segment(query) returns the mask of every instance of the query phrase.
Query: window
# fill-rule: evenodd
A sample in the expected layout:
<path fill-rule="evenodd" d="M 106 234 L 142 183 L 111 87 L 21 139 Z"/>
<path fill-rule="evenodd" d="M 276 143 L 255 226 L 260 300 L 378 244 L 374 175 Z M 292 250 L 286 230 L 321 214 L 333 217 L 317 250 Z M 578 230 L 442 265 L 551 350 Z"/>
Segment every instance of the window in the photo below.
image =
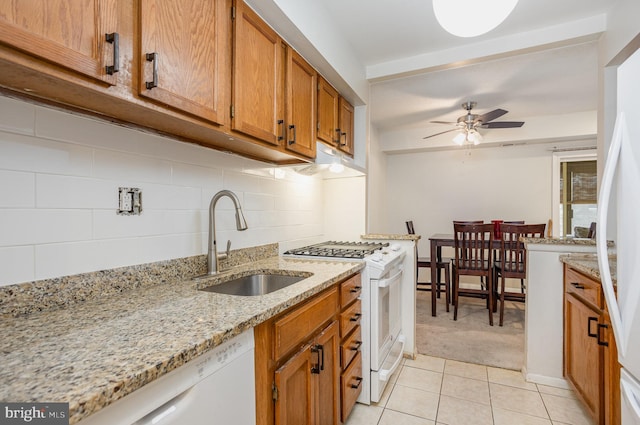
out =
<path fill-rule="evenodd" d="M 596 220 L 597 208 L 597 165 L 594 153 L 584 154 L 575 153 L 572 155 L 554 156 L 554 175 L 558 175 L 554 179 L 554 203 L 555 207 L 554 220 L 557 225 L 553 232 L 554 236 L 563 237 L 586 237 L 590 224 Z"/>

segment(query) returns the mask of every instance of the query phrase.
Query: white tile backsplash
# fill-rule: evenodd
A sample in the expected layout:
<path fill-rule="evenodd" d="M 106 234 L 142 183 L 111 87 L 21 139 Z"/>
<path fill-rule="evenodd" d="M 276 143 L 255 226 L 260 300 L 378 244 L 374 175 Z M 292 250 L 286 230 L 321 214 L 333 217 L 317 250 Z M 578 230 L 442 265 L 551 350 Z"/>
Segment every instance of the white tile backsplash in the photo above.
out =
<path fill-rule="evenodd" d="M 35 206 L 35 174 L 31 173 L 0 170 L 0 208 L 31 208 Z"/>
<path fill-rule="evenodd" d="M 245 232 L 235 230 L 234 206 L 227 197 L 220 200 L 216 210 L 216 225 L 220 251 L 225 248 L 227 239 L 231 240 L 233 249 L 278 242 L 288 247 L 300 245 L 304 241 L 324 238 L 324 181 L 318 177 L 300 176 L 287 170 L 282 178 L 275 178 L 271 165 L 78 115 L 0 96 L 0 265 L 0 286 L 9 284 L 203 254 L 207 252 L 209 205 L 212 196 L 223 188 L 234 191 L 241 201 L 249 226 Z M 118 187 L 139 187 L 142 191 L 143 213 L 138 216 L 117 216 Z"/>
<path fill-rule="evenodd" d="M 9 98 L 0 96 L 0 129 L 6 130 L 11 132 L 32 135 L 34 134 L 35 116 L 35 112 L 33 107 L 21 101 Z"/>

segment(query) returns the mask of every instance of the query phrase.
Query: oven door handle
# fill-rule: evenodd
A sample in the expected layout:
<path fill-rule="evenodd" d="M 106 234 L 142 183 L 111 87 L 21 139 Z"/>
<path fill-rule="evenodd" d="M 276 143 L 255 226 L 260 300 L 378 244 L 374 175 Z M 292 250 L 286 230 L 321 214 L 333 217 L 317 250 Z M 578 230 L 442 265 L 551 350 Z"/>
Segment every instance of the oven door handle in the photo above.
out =
<path fill-rule="evenodd" d="M 379 376 L 380 380 L 385 381 L 392 375 L 399 365 L 401 360 L 403 359 L 403 355 L 405 343 L 406 340 L 404 335 L 399 335 L 397 341 L 401 342 L 401 347 L 399 356 L 397 357 L 392 366 L 388 369 L 381 369 L 379 372 Z"/>
<path fill-rule="evenodd" d="M 395 274 L 387 279 L 383 279 L 379 280 L 378 287 L 380 288 L 384 288 L 390 286 L 394 281 L 399 280 L 398 278 L 402 275 L 403 271 L 402 266 L 399 271 Z"/>

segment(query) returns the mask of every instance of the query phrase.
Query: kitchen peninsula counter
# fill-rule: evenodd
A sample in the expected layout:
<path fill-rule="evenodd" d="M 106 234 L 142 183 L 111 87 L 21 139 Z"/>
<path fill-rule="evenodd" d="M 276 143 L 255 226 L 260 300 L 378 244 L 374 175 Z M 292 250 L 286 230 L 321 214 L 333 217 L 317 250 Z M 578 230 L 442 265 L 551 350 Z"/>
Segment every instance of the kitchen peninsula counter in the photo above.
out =
<path fill-rule="evenodd" d="M 237 266 L 216 276 L 197 281 L 184 278 L 145 286 L 70 305 L 64 308 L 11 317 L 4 315 L 0 327 L 3 337 L 0 343 L 0 400 L 18 402 L 69 402 L 70 425 L 75 423 L 173 370 L 235 336 L 361 270 L 364 265 L 356 262 L 291 259 L 274 256 Z M 218 294 L 197 290 L 238 272 L 253 271 L 288 273 L 309 272 L 313 275 L 293 285 L 266 295 L 249 297 Z"/>

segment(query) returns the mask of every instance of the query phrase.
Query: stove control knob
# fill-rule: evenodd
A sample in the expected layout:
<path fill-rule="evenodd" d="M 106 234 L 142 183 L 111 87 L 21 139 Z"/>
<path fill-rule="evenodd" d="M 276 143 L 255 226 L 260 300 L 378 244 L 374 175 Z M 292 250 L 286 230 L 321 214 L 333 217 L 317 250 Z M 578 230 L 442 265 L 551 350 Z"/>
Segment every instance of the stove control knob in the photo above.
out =
<path fill-rule="evenodd" d="M 394 251 L 399 251 L 401 250 L 401 246 L 398 244 L 391 244 L 390 247 L 391 250 Z"/>

